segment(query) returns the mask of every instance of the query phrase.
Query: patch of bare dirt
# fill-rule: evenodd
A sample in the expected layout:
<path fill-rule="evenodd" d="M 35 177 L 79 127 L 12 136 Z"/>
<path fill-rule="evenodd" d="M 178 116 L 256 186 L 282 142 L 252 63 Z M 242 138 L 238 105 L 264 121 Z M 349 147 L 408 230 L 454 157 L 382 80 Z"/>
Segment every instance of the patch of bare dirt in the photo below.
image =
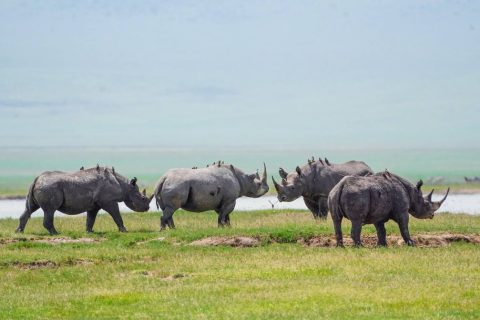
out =
<path fill-rule="evenodd" d="M 226 237 L 215 236 L 213 237 L 208 237 L 203 239 L 197 240 L 192 242 L 191 245 L 200 246 L 221 246 L 242 247 L 252 247 L 257 246 L 261 243 L 257 238 L 244 236 Z"/>
<path fill-rule="evenodd" d="M 104 238 L 76 238 L 76 239 L 68 237 L 44 237 L 46 238 L 40 237 L 20 237 L 18 238 L 4 238 L 0 239 L 0 244 L 8 244 L 22 242 L 33 242 L 42 243 L 55 244 L 76 243 L 98 243 L 106 239 Z"/>
<path fill-rule="evenodd" d="M 140 245 L 155 241 L 159 241 L 160 242 L 165 240 L 165 237 L 159 237 L 157 238 L 151 239 L 143 241 L 137 242 L 136 245 Z"/>
<path fill-rule="evenodd" d="M 26 270 L 41 269 L 51 269 L 56 268 L 62 265 L 72 266 L 77 265 L 81 265 L 85 266 L 94 264 L 93 260 L 80 258 L 78 259 L 69 260 L 65 262 L 60 264 L 56 262 L 49 260 L 39 260 L 28 262 L 21 262 L 17 261 L 10 264 L 18 268 Z"/>
<path fill-rule="evenodd" d="M 412 237 L 418 247 L 440 247 L 447 246 L 453 242 L 463 242 L 476 244 L 480 244 L 480 235 L 475 235 L 453 234 L 448 233 L 444 234 L 431 234 L 417 235 Z M 336 243 L 335 236 L 329 236 L 318 236 L 307 239 L 299 239 L 298 243 L 308 247 L 335 247 Z M 377 244 L 377 237 L 368 235 L 369 236 L 362 236 L 362 244 L 366 247 L 375 247 Z M 403 239 L 399 236 L 387 236 L 387 242 L 389 246 L 400 246 L 405 245 Z M 343 238 L 344 246 L 353 246 L 353 242 L 349 236 Z"/>

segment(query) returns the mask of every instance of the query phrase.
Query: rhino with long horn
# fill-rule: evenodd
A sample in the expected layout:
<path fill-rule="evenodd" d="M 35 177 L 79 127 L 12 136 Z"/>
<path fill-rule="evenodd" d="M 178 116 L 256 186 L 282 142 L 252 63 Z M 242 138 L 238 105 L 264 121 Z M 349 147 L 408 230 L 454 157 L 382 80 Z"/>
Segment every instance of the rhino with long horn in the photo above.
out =
<path fill-rule="evenodd" d="M 272 176 L 274 186 L 278 194 L 278 200 L 290 202 L 302 196 L 306 205 L 313 215 L 315 219 L 321 218 L 326 219 L 328 212 L 327 198 L 330 191 L 345 175 L 359 175 L 361 176 L 374 173 L 369 166 L 360 161 L 351 161 L 340 164 L 335 164 L 328 162 L 329 165 L 325 165 L 323 161 L 320 159 L 302 167 L 297 166 L 295 171 L 287 174 L 281 167 L 278 173 L 282 179 L 282 184 L 277 183 Z"/>
<path fill-rule="evenodd" d="M 398 223 L 402 237 L 407 245 L 411 246 L 416 245 L 410 236 L 408 228 L 409 214 L 419 219 L 432 219 L 435 213 L 447 198 L 450 189 L 448 189 L 444 197 L 439 201 L 432 201 L 433 189 L 427 196 L 423 197 L 421 188 L 424 183 L 420 180 L 415 186 L 405 179 L 391 173 L 386 174 L 384 172 L 364 177 L 356 176 L 348 176 L 342 179 L 331 191 L 328 199 L 328 203 L 335 229 L 337 246 L 343 246 L 343 240 L 341 224 L 343 218 L 349 219 L 352 223 L 351 237 L 356 246 L 361 246 L 361 230 L 363 224 L 374 224 L 377 232 L 378 246 L 386 246 L 386 232 L 384 223 L 389 220 L 393 220 Z"/>
<path fill-rule="evenodd" d="M 163 212 L 161 219 L 161 231 L 167 227 L 175 228 L 173 217 L 174 212 L 180 208 L 188 211 L 199 212 L 210 210 L 215 210 L 218 214 L 218 227 L 230 226 L 230 214 L 234 209 L 237 198 L 243 196 L 256 198 L 261 196 L 268 192 L 267 175 L 266 165 L 264 164 L 262 177 L 256 172 L 252 174 L 247 174 L 232 165 L 221 164 L 204 168 L 199 168 L 194 170 L 182 168 L 169 170 L 160 179 L 156 186 L 154 193 L 157 205 Z"/>

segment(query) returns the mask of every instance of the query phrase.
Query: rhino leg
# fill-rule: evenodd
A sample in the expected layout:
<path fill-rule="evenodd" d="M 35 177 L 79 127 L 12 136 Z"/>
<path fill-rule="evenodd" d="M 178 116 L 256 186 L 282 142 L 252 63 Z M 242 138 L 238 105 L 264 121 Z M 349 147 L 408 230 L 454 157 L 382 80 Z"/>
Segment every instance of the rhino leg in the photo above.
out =
<path fill-rule="evenodd" d="M 27 223 L 30 218 L 32 213 L 39 209 L 39 206 L 35 203 L 33 202 L 29 205 L 27 205 L 22 215 L 20 216 L 19 221 L 19 225 L 17 229 L 16 230 L 17 233 L 22 233 L 24 230 Z"/>
<path fill-rule="evenodd" d="M 317 202 L 308 198 L 304 197 L 304 202 L 308 209 L 312 212 L 314 219 L 318 219 L 320 217 L 319 206 Z"/>
<path fill-rule="evenodd" d="M 161 226 L 160 230 L 165 230 L 167 226 L 167 224 L 170 228 L 175 227 L 173 221 L 173 215 L 176 210 L 171 207 L 167 206 L 163 209 L 163 213 L 161 219 Z"/>
<path fill-rule="evenodd" d="M 93 226 L 95 222 L 99 209 L 100 208 L 96 208 L 89 211 L 87 211 L 86 230 L 86 232 L 91 233 L 93 233 Z"/>
<path fill-rule="evenodd" d="M 387 246 L 386 235 L 386 231 L 384 222 L 377 222 L 379 223 L 375 223 L 374 225 L 376 229 L 378 241 L 377 240 L 377 245 L 380 246 Z"/>
<path fill-rule="evenodd" d="M 397 222 L 399 225 L 400 230 L 402 237 L 407 245 L 410 246 L 415 246 L 415 242 L 411 239 L 408 228 L 409 217 L 407 212 L 398 216 L 398 220 Z"/>
<path fill-rule="evenodd" d="M 235 200 L 234 202 L 223 204 L 215 211 L 219 214 L 218 219 L 218 227 L 222 228 L 222 227 L 226 226 L 230 226 L 230 220 L 229 215 L 234 209 L 236 204 Z"/>
<path fill-rule="evenodd" d="M 333 217 L 332 215 L 333 220 L 336 237 L 336 246 L 339 247 L 344 247 L 343 240 L 342 230 L 341 226 L 342 220 L 342 216 L 336 217 L 338 216 Z"/>
<path fill-rule="evenodd" d="M 354 243 L 354 246 L 359 247 L 363 246 L 362 245 L 361 241 L 361 237 L 362 221 L 360 220 L 352 220 L 351 237 Z"/>
<path fill-rule="evenodd" d="M 318 202 L 319 208 L 318 217 L 324 220 L 326 220 L 328 215 L 328 198 L 324 197 L 321 197 Z"/>
<path fill-rule="evenodd" d="M 119 210 L 118 203 L 114 202 L 112 203 L 103 204 L 101 207 L 102 208 L 110 214 L 117 226 L 120 232 L 128 232 L 123 223 L 123 220 L 120 214 Z"/>
<path fill-rule="evenodd" d="M 43 226 L 49 231 L 50 235 L 54 235 L 58 234 L 58 233 L 54 226 L 54 217 L 55 209 L 45 209 L 41 208 L 44 210 L 44 215 Z"/>

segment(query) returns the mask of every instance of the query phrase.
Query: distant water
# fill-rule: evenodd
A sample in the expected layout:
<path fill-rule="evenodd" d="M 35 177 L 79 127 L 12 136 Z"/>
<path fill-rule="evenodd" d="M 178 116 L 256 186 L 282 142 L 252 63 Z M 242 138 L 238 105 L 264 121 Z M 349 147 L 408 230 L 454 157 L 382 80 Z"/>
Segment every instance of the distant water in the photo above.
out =
<path fill-rule="evenodd" d="M 278 170 L 280 166 L 292 172 L 296 165 L 305 164 L 310 156 L 327 158 L 332 162 L 342 162 L 350 160 L 364 160 L 375 172 L 386 169 L 413 180 L 419 179 L 451 182 L 462 182 L 464 176 L 480 176 L 480 150 L 340 150 L 298 149 L 270 150 L 263 148 L 252 149 L 244 148 L 204 149 L 132 148 L 14 148 L 10 147 L 0 150 L 0 190 L 27 189 L 35 176 L 44 171 L 51 170 L 74 171 L 82 166 L 91 167 L 97 164 L 112 166 L 120 173 L 129 177 L 137 176 L 142 185 L 152 186 L 163 173 L 170 168 L 179 167 L 201 167 L 220 159 L 251 172 L 262 168 L 262 163 L 265 162 L 270 175 L 278 176 Z"/>
<path fill-rule="evenodd" d="M 300 198 L 292 202 L 278 202 L 275 196 L 266 196 L 258 198 L 249 198 L 243 197 L 237 200 L 235 211 L 247 211 L 272 209 L 272 202 L 275 209 L 298 209 L 307 210 L 302 198 Z M 450 195 L 438 212 L 464 213 L 477 215 L 480 214 L 480 194 L 470 195 L 454 194 L 456 195 Z M 25 200 L 0 200 L 0 219 L 5 218 L 18 218 L 23 212 L 25 205 Z M 122 203 L 120 203 L 120 208 L 122 212 L 132 212 Z M 43 212 L 40 208 L 31 217 L 42 216 Z M 150 205 L 151 211 L 157 211 L 153 200 Z M 68 216 L 57 211 L 56 216 Z M 439 200 L 441 195 L 434 196 L 434 200 Z"/>

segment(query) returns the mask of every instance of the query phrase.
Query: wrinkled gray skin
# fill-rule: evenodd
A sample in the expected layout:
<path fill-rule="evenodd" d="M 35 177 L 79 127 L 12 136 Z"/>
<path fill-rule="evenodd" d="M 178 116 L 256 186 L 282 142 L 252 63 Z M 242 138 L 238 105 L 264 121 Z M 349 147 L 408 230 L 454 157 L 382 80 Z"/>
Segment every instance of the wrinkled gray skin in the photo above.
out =
<path fill-rule="evenodd" d="M 411 246 L 416 245 L 410 236 L 408 228 L 409 214 L 420 219 L 433 218 L 435 212 L 445 200 L 449 191 L 441 201 L 435 202 L 431 200 L 433 189 L 427 196 L 423 197 L 421 189 L 423 183 L 420 179 L 416 186 L 396 175 L 385 172 L 366 177 L 348 176 L 342 179 L 331 191 L 328 199 L 328 203 L 335 229 L 337 246 L 343 246 L 341 224 L 343 217 L 348 219 L 352 222 L 351 236 L 356 246 L 361 246 L 360 232 L 363 224 L 374 224 L 377 232 L 379 246 L 387 246 L 386 233 L 384 223 L 390 219 L 395 221 L 399 226 L 402 237 L 407 245 Z"/>
<path fill-rule="evenodd" d="M 300 168 L 298 165 L 295 171 L 287 174 L 281 167 L 279 173 L 282 178 L 281 184 L 278 184 L 272 176 L 273 182 L 278 194 L 278 200 L 290 202 L 302 196 L 306 205 L 313 215 L 314 219 L 326 219 L 328 214 L 328 209 L 327 198 L 329 193 L 336 184 L 346 175 L 357 175 L 362 176 L 373 173 L 369 166 L 360 161 L 351 161 L 340 164 L 332 164 L 325 158 L 325 162 L 319 159 L 318 161 L 309 160 L 309 163 Z"/>
<path fill-rule="evenodd" d="M 236 199 L 242 196 L 252 197 L 256 198 L 261 196 L 268 192 L 269 188 L 267 183 L 266 168 L 264 164 L 264 170 L 263 177 L 260 177 L 258 173 L 250 174 L 246 174 L 232 165 L 218 164 L 214 164 L 206 168 L 190 169 L 170 169 L 158 182 L 154 193 L 157 205 L 163 212 L 161 219 L 161 230 L 165 229 L 167 225 L 171 228 L 175 228 L 174 222 L 172 217 L 175 211 L 180 208 L 184 209 L 188 211 L 199 212 L 210 210 L 215 210 L 218 214 L 218 227 L 230 226 L 230 220 L 229 215 L 234 209 L 236 203 Z"/>
<path fill-rule="evenodd" d="M 74 215 L 87 212 L 86 232 L 93 232 L 93 226 L 98 212 L 101 208 L 109 213 L 117 225 L 120 231 L 127 232 L 119 212 L 118 202 L 124 202 L 130 209 L 140 212 L 148 211 L 150 202 L 153 197 L 148 198 L 144 190 L 141 194 L 134 178 L 130 181 L 113 170 L 97 166 L 96 168 L 85 169 L 72 173 L 68 173 L 57 171 L 44 172 L 36 178 L 30 187 L 26 200 L 26 208 L 21 217 L 17 232 L 23 232 L 26 224 L 33 212 L 40 208 L 44 211 L 44 219 L 43 224 L 50 234 L 57 234 L 54 224 L 54 214 L 56 210 L 69 215 Z"/>

